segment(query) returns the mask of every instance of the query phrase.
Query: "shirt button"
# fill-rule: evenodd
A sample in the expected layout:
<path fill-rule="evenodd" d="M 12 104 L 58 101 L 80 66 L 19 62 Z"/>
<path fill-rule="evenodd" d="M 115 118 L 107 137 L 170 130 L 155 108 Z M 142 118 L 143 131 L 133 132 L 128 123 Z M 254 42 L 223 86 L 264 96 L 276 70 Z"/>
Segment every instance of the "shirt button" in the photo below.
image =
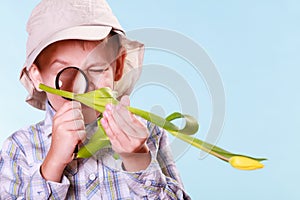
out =
<path fill-rule="evenodd" d="M 45 196 L 43 191 L 38 191 L 37 194 L 38 192 L 39 198 L 44 198 Z"/>
<path fill-rule="evenodd" d="M 145 186 L 147 187 L 151 186 L 151 180 L 150 182 L 149 180 L 145 182 Z"/>
<path fill-rule="evenodd" d="M 89 175 L 89 179 L 92 181 L 96 179 L 96 175 L 93 173 Z"/>
<path fill-rule="evenodd" d="M 179 189 L 176 193 L 177 197 L 182 197 L 183 195 L 182 191 L 180 190 Z"/>

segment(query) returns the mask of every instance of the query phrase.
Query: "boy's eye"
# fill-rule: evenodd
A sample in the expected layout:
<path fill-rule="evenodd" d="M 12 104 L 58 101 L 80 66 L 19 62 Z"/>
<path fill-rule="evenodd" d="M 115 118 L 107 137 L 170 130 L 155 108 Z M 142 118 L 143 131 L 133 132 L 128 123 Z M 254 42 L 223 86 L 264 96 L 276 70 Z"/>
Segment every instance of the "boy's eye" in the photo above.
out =
<path fill-rule="evenodd" d="M 101 66 L 103 67 L 97 66 L 99 67 L 92 67 L 88 69 L 88 72 L 93 73 L 101 73 L 108 70 L 110 68 L 106 66 L 105 67 Z"/>

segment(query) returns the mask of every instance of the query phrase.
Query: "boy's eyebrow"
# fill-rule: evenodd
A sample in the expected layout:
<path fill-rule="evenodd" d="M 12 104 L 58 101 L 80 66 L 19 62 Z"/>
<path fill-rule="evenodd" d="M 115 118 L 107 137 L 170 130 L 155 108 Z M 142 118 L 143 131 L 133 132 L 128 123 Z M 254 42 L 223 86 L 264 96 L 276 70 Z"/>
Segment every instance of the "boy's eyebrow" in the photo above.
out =
<path fill-rule="evenodd" d="M 86 67 L 89 69 L 89 68 L 97 66 L 105 67 L 110 64 L 107 64 L 109 63 L 99 61 L 93 62 L 89 64 L 88 63 Z"/>

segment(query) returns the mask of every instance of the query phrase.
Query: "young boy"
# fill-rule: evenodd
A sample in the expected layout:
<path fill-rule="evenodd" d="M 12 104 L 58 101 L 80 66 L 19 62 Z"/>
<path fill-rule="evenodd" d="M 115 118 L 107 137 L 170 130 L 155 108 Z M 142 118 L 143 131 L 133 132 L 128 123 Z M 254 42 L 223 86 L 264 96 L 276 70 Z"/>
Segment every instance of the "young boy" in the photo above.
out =
<path fill-rule="evenodd" d="M 143 52 L 143 45 L 137 42 L 130 41 L 125 38 L 123 29 L 105 1 L 101 0 L 43 0 L 33 11 L 27 26 L 28 35 L 26 63 L 21 75 L 21 81 L 29 92 L 27 102 L 36 108 L 46 110 L 46 118 L 41 122 L 16 132 L 5 141 L 0 156 L 0 199 L 128 199 L 190 199 L 184 191 L 167 143 L 167 133 L 150 123 L 139 120 L 124 107 L 130 104 L 128 96 L 140 74 Z M 117 107 L 109 103 L 102 115 L 101 123 L 111 143 L 111 148 L 102 149 L 93 157 L 86 159 L 74 159 L 74 150 L 90 137 L 86 125 L 91 127 L 95 120 L 99 117 L 99 113 L 77 102 L 67 100 L 61 97 L 43 92 L 39 88 L 40 82 L 55 88 L 55 78 L 60 71 L 71 66 L 79 67 L 86 74 L 89 81 L 89 91 L 104 87 L 109 87 L 117 91 L 120 103 Z M 119 161 L 113 158 L 114 152 L 120 156 Z"/>

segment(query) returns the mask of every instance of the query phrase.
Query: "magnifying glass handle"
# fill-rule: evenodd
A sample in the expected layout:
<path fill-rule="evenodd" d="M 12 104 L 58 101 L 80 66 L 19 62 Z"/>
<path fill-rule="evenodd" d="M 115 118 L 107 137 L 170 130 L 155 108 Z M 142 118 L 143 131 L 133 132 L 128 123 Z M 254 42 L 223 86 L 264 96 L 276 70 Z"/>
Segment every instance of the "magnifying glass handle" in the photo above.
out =
<path fill-rule="evenodd" d="M 77 155 L 79 147 L 78 149 L 78 145 L 76 145 L 76 146 L 73 153 L 73 159 L 77 159 Z"/>

